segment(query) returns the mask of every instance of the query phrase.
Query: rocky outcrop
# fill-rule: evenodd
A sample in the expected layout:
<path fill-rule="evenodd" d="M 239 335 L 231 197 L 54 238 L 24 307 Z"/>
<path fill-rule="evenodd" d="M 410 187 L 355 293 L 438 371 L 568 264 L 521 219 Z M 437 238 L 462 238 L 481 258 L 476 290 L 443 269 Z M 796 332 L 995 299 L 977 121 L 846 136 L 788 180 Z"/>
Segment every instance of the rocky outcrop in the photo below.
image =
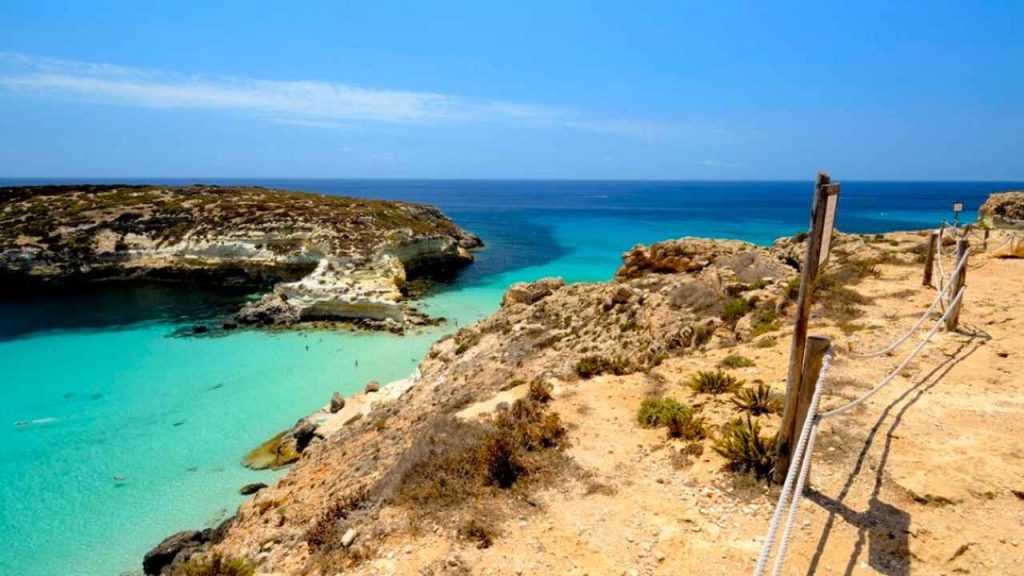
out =
<path fill-rule="evenodd" d="M 171 575 L 178 566 L 186 562 L 194 555 L 208 549 L 213 545 L 222 541 L 235 518 L 231 518 L 223 522 L 215 528 L 209 528 L 197 531 L 193 530 L 179 532 L 168 537 L 144 555 L 143 563 L 143 573 L 149 576 Z"/>
<path fill-rule="evenodd" d="M 253 469 L 277 469 L 295 462 L 315 438 L 317 429 L 316 425 L 303 417 L 292 428 L 275 436 L 251 451 L 244 457 L 243 461 L 246 466 Z"/>
<path fill-rule="evenodd" d="M 623 256 L 623 264 L 615 275 L 617 279 L 635 279 L 650 273 L 661 274 L 694 273 L 713 265 L 733 270 L 740 281 L 751 282 L 765 278 L 776 278 L 788 274 L 791 270 L 775 256 L 766 250 L 745 242 L 729 240 L 714 240 L 699 238 L 683 238 L 653 244 L 649 246 L 637 245 Z"/>
<path fill-rule="evenodd" d="M 1013 191 L 1009 192 L 991 194 L 984 204 L 979 208 L 978 217 L 981 224 L 987 227 L 996 228 L 1024 229 L 1024 191 Z"/>
<path fill-rule="evenodd" d="M 366 320 L 401 324 L 406 318 L 402 289 L 412 276 L 443 274 L 472 261 L 470 250 L 481 245 L 481 240 L 457 226 L 434 207 L 406 203 L 366 200 L 253 188 L 205 186 L 173 187 L 141 186 L 49 186 L 0 188 L 0 275 L 5 290 L 29 290 L 35 287 L 92 280 L 131 279 L 180 282 L 274 290 L 238 314 L 239 322 L 262 325 L 286 325 L 308 320 Z"/>

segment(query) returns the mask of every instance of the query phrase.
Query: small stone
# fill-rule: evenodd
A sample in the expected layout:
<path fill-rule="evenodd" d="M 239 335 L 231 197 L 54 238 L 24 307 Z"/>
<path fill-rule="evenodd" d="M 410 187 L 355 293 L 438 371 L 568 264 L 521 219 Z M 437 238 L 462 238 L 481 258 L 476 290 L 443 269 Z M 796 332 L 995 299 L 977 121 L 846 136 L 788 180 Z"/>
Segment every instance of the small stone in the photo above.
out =
<path fill-rule="evenodd" d="M 375 380 L 368 382 L 365 388 L 365 393 L 372 393 L 379 392 L 380 388 L 380 383 Z"/>
<path fill-rule="evenodd" d="M 342 537 L 341 542 L 342 546 L 347 548 L 352 545 L 359 533 L 353 528 L 349 528 Z"/>
<path fill-rule="evenodd" d="M 332 396 L 330 404 L 330 413 L 336 413 L 343 409 L 345 405 L 345 399 L 339 392 L 335 391 Z"/>

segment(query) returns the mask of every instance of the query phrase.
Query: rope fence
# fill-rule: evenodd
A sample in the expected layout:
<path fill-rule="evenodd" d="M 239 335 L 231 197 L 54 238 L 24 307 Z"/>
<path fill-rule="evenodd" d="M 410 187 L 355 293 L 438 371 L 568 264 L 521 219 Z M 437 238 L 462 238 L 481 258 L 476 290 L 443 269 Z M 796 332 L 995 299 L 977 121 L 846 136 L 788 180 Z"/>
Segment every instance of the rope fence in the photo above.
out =
<path fill-rule="evenodd" d="M 801 496 L 805 487 L 821 421 L 844 413 L 866 402 L 891 383 L 926 346 L 952 315 L 958 315 L 960 304 L 966 291 L 962 279 L 955 281 L 967 265 L 969 250 L 965 250 L 948 275 L 942 265 L 941 241 L 946 227 L 945 222 L 937 235 L 936 265 L 939 269 L 940 279 L 936 297 L 918 320 L 906 331 L 881 348 L 868 352 L 846 351 L 841 354 L 852 358 L 863 359 L 889 354 L 911 338 L 934 314 L 940 305 L 944 309 L 927 332 L 902 360 L 873 386 L 856 398 L 836 407 L 825 410 L 819 408 L 828 373 L 836 351 L 832 347 L 825 351 L 817 380 L 786 476 L 754 571 L 754 576 L 764 576 L 777 540 L 778 546 L 771 572 L 772 576 L 780 576 L 784 567 L 786 555 L 798 513 Z M 969 229 L 955 227 L 961 240 L 970 235 Z M 960 287 L 955 294 L 949 294 L 954 284 Z"/>

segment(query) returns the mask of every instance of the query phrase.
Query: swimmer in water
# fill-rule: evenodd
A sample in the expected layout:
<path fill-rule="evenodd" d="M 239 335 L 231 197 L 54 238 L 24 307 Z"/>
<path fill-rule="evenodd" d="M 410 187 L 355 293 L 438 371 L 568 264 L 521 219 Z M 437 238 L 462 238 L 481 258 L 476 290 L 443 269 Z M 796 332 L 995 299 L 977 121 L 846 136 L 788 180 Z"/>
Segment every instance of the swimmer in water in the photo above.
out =
<path fill-rule="evenodd" d="M 116 482 L 124 482 L 126 479 L 126 477 L 121 475 L 114 475 L 113 478 Z"/>

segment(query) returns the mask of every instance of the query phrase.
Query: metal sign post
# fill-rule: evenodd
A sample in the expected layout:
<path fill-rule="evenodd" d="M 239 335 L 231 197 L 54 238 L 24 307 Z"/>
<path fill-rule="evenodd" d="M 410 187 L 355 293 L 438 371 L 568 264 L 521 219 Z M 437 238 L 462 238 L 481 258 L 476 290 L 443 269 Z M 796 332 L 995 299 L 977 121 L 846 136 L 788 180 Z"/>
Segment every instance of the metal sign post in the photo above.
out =
<path fill-rule="evenodd" d="M 960 223 L 959 218 L 960 213 L 963 211 L 963 202 L 959 201 L 955 201 L 953 204 L 953 220 L 955 225 L 959 226 Z"/>

